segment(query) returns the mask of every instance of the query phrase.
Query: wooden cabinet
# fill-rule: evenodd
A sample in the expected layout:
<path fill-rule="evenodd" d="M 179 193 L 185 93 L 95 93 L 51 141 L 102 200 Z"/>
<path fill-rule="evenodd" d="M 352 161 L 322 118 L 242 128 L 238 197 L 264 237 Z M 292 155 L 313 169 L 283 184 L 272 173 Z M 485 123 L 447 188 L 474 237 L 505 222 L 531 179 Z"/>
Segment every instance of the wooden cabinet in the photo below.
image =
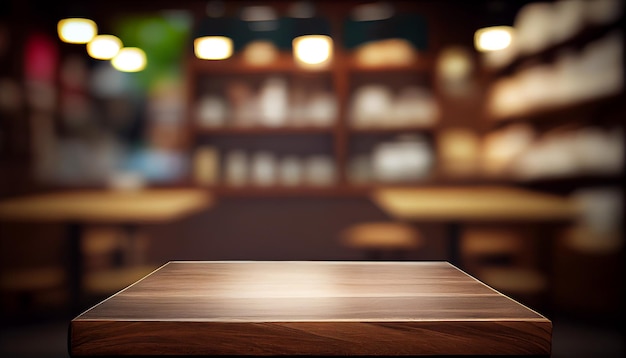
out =
<path fill-rule="evenodd" d="M 238 51 L 229 59 L 218 61 L 197 59 L 191 52 L 187 60 L 187 110 L 189 141 L 193 170 L 191 181 L 200 186 L 210 187 L 220 193 L 232 195 L 294 195 L 298 194 L 324 195 L 361 194 L 373 186 L 400 184 L 419 184 L 431 180 L 436 171 L 435 135 L 439 111 L 433 77 L 433 54 L 425 50 L 415 50 L 416 56 L 405 64 L 369 66 L 358 61 L 356 51 L 345 48 L 341 42 L 342 21 L 348 14 L 331 14 L 335 42 L 331 65 L 318 69 L 306 69 L 296 63 L 291 52 L 279 49 L 275 60 L 257 66 L 247 61 L 243 51 Z M 372 166 L 375 155 L 386 156 L 385 151 L 401 150 L 422 150 L 422 157 L 409 158 L 408 164 L 391 163 L 398 171 L 397 177 L 385 178 L 374 176 Z M 403 168 L 414 169 L 410 174 L 400 173 Z"/>
<path fill-rule="evenodd" d="M 487 74 L 487 98 L 485 111 L 486 125 L 486 143 L 500 141 L 500 146 L 494 145 L 492 151 L 511 152 L 508 162 L 503 164 L 497 175 L 517 183 L 545 190 L 567 193 L 580 188 L 617 185 L 623 181 L 624 136 L 623 119 L 625 115 L 623 73 L 623 14 L 617 19 L 602 23 L 585 22 L 580 30 L 565 38 L 550 44 L 541 49 L 520 53 L 507 64 L 493 70 Z M 511 140 L 507 146 L 503 142 L 507 135 Z M 513 148 L 512 140 L 517 140 L 518 148 Z"/>

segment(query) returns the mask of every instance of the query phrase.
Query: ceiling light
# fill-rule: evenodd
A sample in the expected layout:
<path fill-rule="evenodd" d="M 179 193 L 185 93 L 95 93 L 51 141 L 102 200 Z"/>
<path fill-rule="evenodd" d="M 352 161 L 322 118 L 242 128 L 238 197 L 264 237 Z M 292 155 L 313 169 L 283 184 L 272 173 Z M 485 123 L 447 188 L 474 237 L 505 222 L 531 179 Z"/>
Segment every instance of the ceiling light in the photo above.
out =
<path fill-rule="evenodd" d="M 305 66 L 318 65 L 322 65 L 328 62 L 332 56 L 332 52 L 333 42 L 331 37 L 324 35 L 307 35 L 298 37 L 293 40 L 293 49 L 296 60 L 301 64 Z"/>
<path fill-rule="evenodd" d="M 513 28 L 509 26 L 495 26 L 480 29 L 475 32 L 474 41 L 476 49 L 481 52 L 502 50 L 508 47 L 511 43 L 513 39 Z"/>
<path fill-rule="evenodd" d="M 233 41 L 229 37 L 223 36 L 205 36 L 194 39 L 194 52 L 196 56 L 201 59 L 212 60 L 221 60 L 229 58 L 233 52 Z"/>
<path fill-rule="evenodd" d="M 98 35 L 92 40 L 87 44 L 87 51 L 90 56 L 95 59 L 106 60 L 111 59 L 117 55 L 119 51 L 122 47 L 122 43 L 120 39 L 115 36 L 111 35 Z"/>
<path fill-rule="evenodd" d="M 85 44 L 92 40 L 97 33 L 97 26 L 95 22 L 91 20 L 83 18 L 68 18 L 59 21 L 57 25 L 57 29 L 59 37 L 63 42 L 78 44 Z"/>
<path fill-rule="evenodd" d="M 137 72 L 143 70 L 146 66 L 147 62 L 145 52 L 139 48 L 133 47 L 129 47 L 125 48 L 122 48 L 119 52 L 111 61 L 111 63 L 115 69 L 124 72 Z"/>

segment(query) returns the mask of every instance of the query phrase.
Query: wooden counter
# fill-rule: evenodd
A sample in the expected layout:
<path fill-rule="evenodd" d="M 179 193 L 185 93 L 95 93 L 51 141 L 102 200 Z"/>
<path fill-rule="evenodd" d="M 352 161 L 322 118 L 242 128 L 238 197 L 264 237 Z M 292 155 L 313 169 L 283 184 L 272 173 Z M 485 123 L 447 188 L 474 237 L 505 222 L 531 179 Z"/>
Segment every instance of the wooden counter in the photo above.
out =
<path fill-rule="evenodd" d="M 575 219 L 580 215 L 581 211 L 571 200 L 554 195 L 524 189 L 505 187 L 477 187 L 436 187 L 414 188 L 387 188 L 376 190 L 372 195 L 373 201 L 394 218 L 413 221 L 436 221 L 449 222 L 454 221 L 519 222 L 529 221 L 534 222 L 557 221 L 566 221 Z"/>
<path fill-rule="evenodd" d="M 552 324 L 548 319 L 485 285 L 446 262 L 328 262 L 306 261 L 212 261 L 206 262 L 169 262 L 146 277 L 83 313 L 71 321 L 69 336 L 70 355 L 115 354 L 147 355 L 164 354 L 188 355 L 227 354 L 260 355 L 286 354 L 295 355 L 440 355 L 472 354 L 519 355 L 525 354 L 550 355 Z"/>
<path fill-rule="evenodd" d="M 71 190 L 37 194 L 0 200 L 0 221 L 29 223 L 54 222 L 66 225 L 69 256 L 67 267 L 70 290 L 71 310 L 75 315 L 86 308 L 82 302 L 84 267 L 82 253 L 82 235 L 85 226 L 92 224 L 103 224 L 119 226 L 124 229 L 132 241 L 134 231 L 142 224 L 166 224 L 209 208 L 216 203 L 213 195 L 202 189 L 144 189 L 135 191 L 103 190 Z"/>
<path fill-rule="evenodd" d="M 215 200 L 206 190 L 196 189 L 144 189 L 135 191 L 95 190 L 77 190 L 45 193 L 9 199 L 0 202 L 0 219 L 10 221 L 53 222 L 110 223 L 114 224 L 125 223 L 157 223 L 171 221 L 194 213 L 210 207 Z"/>
<path fill-rule="evenodd" d="M 371 195 L 372 201 L 386 213 L 394 219 L 418 224 L 427 223 L 441 223 L 445 225 L 449 242 L 448 261 L 458 267 L 463 268 L 460 258 L 460 237 L 463 226 L 469 223 L 512 224 L 546 224 L 555 225 L 570 224 L 581 217 L 582 210 L 570 198 L 525 189 L 501 186 L 472 186 L 468 187 L 458 186 L 459 187 L 385 188 L 375 190 Z"/>

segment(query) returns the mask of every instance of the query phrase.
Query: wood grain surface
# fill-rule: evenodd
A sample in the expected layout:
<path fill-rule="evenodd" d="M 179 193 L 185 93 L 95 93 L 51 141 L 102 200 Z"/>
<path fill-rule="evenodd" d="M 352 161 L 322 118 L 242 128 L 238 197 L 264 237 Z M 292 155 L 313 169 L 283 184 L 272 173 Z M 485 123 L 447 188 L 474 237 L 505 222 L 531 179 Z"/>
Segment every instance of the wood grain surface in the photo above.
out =
<path fill-rule="evenodd" d="M 279 354 L 302 355 L 407 355 L 494 354 L 501 355 L 550 355 L 552 324 L 549 319 L 494 290 L 446 262 L 236 261 L 182 262 L 173 261 L 166 264 L 141 280 L 71 320 L 69 342 L 70 355 L 119 354 L 153 355 L 158 354 L 192 355 L 219 354 L 269 355 Z"/>
<path fill-rule="evenodd" d="M 580 209 L 572 200 L 554 195 L 524 189 L 504 187 L 477 186 L 475 187 L 457 187 L 391 188 L 385 188 L 374 191 L 372 195 L 373 201 L 393 217 L 406 220 L 459 221 L 467 221 L 471 220 L 482 221 L 567 221 L 577 218 L 581 213 Z"/>
<path fill-rule="evenodd" d="M 111 223 L 130 222 L 134 223 L 149 222 L 160 222 L 176 219 L 210 207 L 215 199 L 205 190 L 187 189 L 144 189 L 138 191 L 104 190 L 75 190 L 63 192 L 53 192 L 9 199 L 0 202 L 0 219 L 14 221 L 49 221 L 103 223 Z"/>

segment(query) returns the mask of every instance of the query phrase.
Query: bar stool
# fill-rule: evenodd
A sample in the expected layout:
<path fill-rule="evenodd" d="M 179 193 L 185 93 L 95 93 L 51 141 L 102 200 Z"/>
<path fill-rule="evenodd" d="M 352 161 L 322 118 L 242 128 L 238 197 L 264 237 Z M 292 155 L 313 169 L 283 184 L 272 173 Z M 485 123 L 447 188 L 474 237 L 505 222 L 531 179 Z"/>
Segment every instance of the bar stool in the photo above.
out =
<path fill-rule="evenodd" d="M 340 234 L 340 240 L 343 245 L 350 248 L 364 251 L 367 260 L 400 260 L 405 259 L 407 253 L 417 249 L 423 245 L 423 239 L 418 230 L 413 226 L 409 224 L 398 222 L 366 222 L 353 225 L 344 230 Z"/>
<path fill-rule="evenodd" d="M 532 255 L 529 251 L 530 237 L 522 231 L 505 228 L 491 228 L 469 227 L 465 232 L 462 245 L 463 260 L 468 271 L 482 281 L 492 287 L 527 303 L 539 304 L 543 300 L 542 296 L 546 294 L 548 280 L 545 273 L 541 271 L 531 259 Z"/>
<path fill-rule="evenodd" d="M 2 293 L 2 314 L 11 315 L 23 315 L 26 313 L 39 313 L 45 310 L 64 308 L 68 300 L 66 284 L 67 286 L 67 278 L 63 266 L 47 266 L 41 267 L 26 268 L 3 270 L 0 275 L 0 290 Z"/>
<path fill-rule="evenodd" d="M 128 233 L 115 227 L 105 225 L 88 227 L 85 231 L 82 248 L 85 259 L 84 288 L 85 294 L 90 297 L 105 297 L 131 284 L 151 272 L 159 266 L 143 263 L 134 251 L 146 249 L 142 247 L 129 247 L 128 243 L 137 240 L 129 240 Z"/>

